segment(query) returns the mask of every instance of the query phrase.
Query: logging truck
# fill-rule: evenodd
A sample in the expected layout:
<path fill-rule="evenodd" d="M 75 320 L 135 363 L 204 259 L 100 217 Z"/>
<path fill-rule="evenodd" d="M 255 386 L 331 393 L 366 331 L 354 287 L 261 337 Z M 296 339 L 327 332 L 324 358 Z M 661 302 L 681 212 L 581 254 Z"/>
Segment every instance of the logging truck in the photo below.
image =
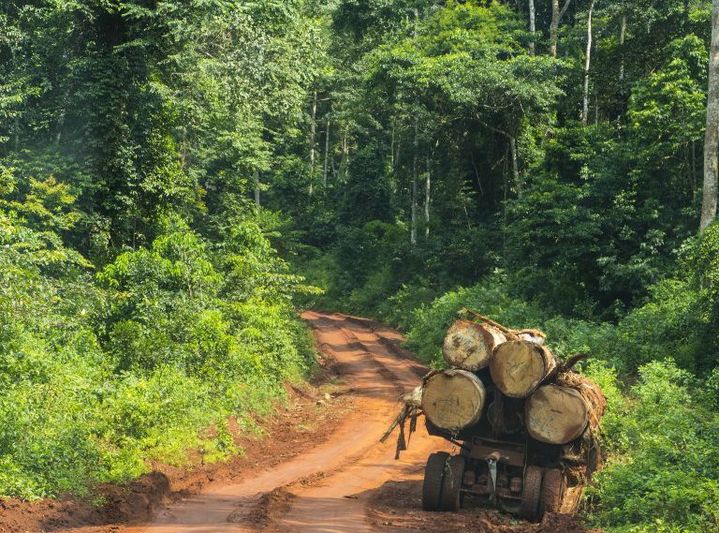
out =
<path fill-rule="evenodd" d="M 511 330 L 473 311 L 463 310 L 460 319 L 450 325 L 441 350 L 450 369 L 430 372 L 407 401 L 403 415 L 423 413 L 428 433 L 450 441 L 460 449 L 456 455 L 440 452 L 431 454 L 426 464 L 422 495 L 423 509 L 430 511 L 458 511 L 466 498 L 474 498 L 534 522 L 548 512 L 574 513 L 578 507 L 584 487 L 600 464 L 600 453 L 596 433 L 607 402 L 597 385 L 571 369 L 584 355 L 579 355 L 562 364 L 545 345 L 545 334 L 535 330 Z"/>

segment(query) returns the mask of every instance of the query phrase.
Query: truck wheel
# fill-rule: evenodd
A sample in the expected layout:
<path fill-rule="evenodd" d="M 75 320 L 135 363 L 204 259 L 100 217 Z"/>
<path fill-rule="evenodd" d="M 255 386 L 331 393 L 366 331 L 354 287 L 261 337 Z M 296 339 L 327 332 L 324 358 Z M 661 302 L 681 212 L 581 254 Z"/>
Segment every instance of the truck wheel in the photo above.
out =
<path fill-rule="evenodd" d="M 559 469 L 545 469 L 542 484 L 540 504 L 540 516 L 546 512 L 555 513 L 560 512 L 561 507 L 564 494 L 565 484 L 565 480 L 563 472 Z"/>
<path fill-rule="evenodd" d="M 422 505 L 424 510 L 429 511 L 439 511 L 441 502 L 442 484 L 446 464 L 449 458 L 449 454 L 445 452 L 438 452 L 430 455 L 426 464 L 423 484 L 422 499 Z"/>
<path fill-rule="evenodd" d="M 442 484 L 442 488 L 440 506 L 440 510 L 456 512 L 461 508 L 461 490 L 466 462 L 464 457 L 458 455 L 450 457 L 446 464 Z"/>
<path fill-rule="evenodd" d="M 535 466 L 528 466 L 524 476 L 522 498 L 519 511 L 521 516 L 529 521 L 533 521 L 537 520 L 540 500 L 543 472 L 542 468 Z"/>

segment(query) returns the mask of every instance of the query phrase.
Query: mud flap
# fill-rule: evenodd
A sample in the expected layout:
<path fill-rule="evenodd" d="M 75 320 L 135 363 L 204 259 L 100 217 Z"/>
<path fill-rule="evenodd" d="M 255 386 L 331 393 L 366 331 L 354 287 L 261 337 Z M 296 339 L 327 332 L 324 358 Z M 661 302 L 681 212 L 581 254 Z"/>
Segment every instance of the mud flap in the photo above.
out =
<path fill-rule="evenodd" d="M 451 457 L 446 461 L 442 483 L 442 489 L 440 505 L 440 510 L 456 512 L 460 510 L 461 504 L 461 490 L 465 469 L 466 462 L 464 457 L 457 455 Z"/>

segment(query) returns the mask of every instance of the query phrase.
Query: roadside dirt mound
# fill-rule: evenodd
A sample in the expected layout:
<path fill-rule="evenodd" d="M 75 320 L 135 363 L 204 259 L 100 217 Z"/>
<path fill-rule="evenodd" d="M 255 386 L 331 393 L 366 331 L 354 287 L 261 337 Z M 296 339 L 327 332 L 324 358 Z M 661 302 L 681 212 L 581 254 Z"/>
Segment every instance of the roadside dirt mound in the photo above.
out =
<path fill-rule="evenodd" d="M 109 485 L 98 488 L 99 498 L 106 503 L 95 507 L 89 502 L 68 497 L 57 500 L 43 500 L 35 502 L 27 502 L 14 499 L 0 501 L 0 531 L 15 532 L 61 531 L 84 526 L 89 524 L 93 525 L 122 522 L 131 518 L 140 520 L 149 518 L 151 511 L 170 495 L 170 480 L 163 472 L 152 472 L 125 486 Z"/>
<path fill-rule="evenodd" d="M 278 487 L 260 497 L 259 501 L 255 509 L 245 516 L 241 512 L 231 514 L 228 518 L 228 522 L 248 522 L 258 529 L 265 529 L 278 517 L 284 515 L 290 508 L 294 496 L 285 487 Z"/>

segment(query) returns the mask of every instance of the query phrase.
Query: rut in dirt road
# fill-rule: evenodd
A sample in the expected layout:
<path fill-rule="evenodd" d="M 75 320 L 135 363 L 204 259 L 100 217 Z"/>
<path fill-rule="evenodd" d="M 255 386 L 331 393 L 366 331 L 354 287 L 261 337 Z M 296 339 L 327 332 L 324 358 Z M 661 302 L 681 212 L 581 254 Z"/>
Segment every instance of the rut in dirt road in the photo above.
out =
<path fill-rule="evenodd" d="M 424 462 L 429 452 L 443 446 L 435 439 L 430 439 L 422 429 L 413 435 L 411 451 L 405 453 L 400 461 L 394 461 L 395 444 L 391 442 L 380 445 L 378 440 L 396 414 L 399 396 L 417 385 L 420 377 L 426 369 L 391 346 L 401 338 L 397 333 L 362 320 L 337 314 L 306 312 L 303 316 L 313 328 L 318 345 L 325 356 L 334 361 L 334 369 L 351 389 L 355 407 L 327 441 L 306 453 L 241 483 L 216 487 L 172 505 L 160 512 L 153 523 L 129 530 L 135 532 L 199 532 L 252 531 L 257 529 L 257 514 L 264 495 L 278 489 L 289 496 L 281 509 L 265 508 L 264 525 L 279 531 L 344 532 L 373 530 L 367 518 L 366 508 L 370 492 L 389 480 L 398 480 L 415 473 Z"/>

